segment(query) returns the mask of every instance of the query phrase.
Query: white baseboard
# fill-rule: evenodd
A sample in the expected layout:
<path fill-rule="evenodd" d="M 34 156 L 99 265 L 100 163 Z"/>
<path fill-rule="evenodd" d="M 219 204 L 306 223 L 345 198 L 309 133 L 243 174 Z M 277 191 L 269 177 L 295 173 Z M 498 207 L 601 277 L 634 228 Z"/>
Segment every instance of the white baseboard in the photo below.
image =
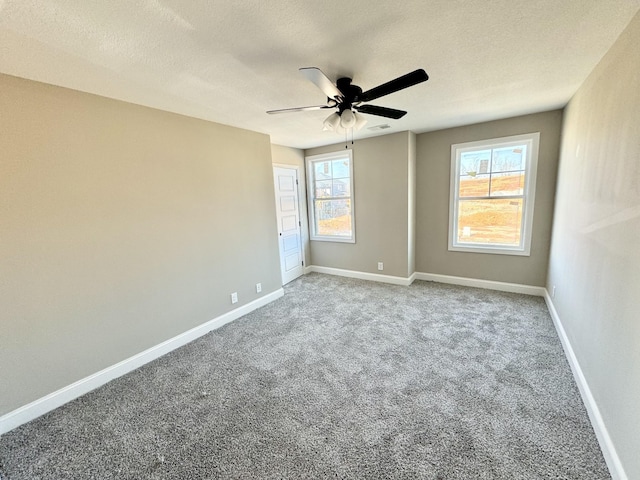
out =
<path fill-rule="evenodd" d="M 308 267 L 312 273 L 313 272 L 359 279 L 385 283 L 406 286 L 410 285 L 413 281 L 413 275 L 407 278 L 387 275 L 341 269 L 329 267 L 317 266 L 313 265 Z"/>
<path fill-rule="evenodd" d="M 597 404 L 591 392 L 568 337 L 553 303 L 546 288 L 544 296 L 549 311 L 569 363 L 594 430 L 605 460 L 613 480 L 628 480 L 628 479 L 614 445 L 609 434 Z"/>
<path fill-rule="evenodd" d="M 312 265 L 305 268 L 305 274 L 314 272 L 359 279 L 386 283 L 405 286 L 411 285 L 416 280 L 421 280 L 481 288 L 539 296 L 544 296 L 546 289 L 542 287 L 470 278 L 428 273 L 420 272 L 414 272 L 408 278 L 387 275 Z"/>
<path fill-rule="evenodd" d="M 510 283 L 486 280 L 429 273 L 415 272 L 415 280 L 421 280 L 465 286 L 501 291 L 539 296 L 545 296 L 545 288 L 541 287 L 519 284 Z"/>
<path fill-rule="evenodd" d="M 132 371 L 192 341 L 277 299 L 284 295 L 284 290 L 281 288 L 277 290 L 174 337 L 144 351 L 71 384 L 6 414 L 0 417 L 0 435 L 7 432 L 99 387 L 114 379 Z"/>

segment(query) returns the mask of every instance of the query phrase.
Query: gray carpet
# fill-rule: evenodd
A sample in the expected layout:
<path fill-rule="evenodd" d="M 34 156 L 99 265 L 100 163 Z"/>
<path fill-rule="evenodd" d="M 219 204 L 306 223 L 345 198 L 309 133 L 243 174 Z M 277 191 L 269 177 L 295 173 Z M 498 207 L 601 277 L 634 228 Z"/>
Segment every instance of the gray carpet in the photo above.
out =
<path fill-rule="evenodd" d="M 311 273 L 285 287 L 285 297 L 28 424 L 0 437 L 0 479 L 5 480 L 38 479 L 370 478 L 471 479 L 604 479 L 610 476 L 542 298 L 418 281 L 407 288 Z"/>

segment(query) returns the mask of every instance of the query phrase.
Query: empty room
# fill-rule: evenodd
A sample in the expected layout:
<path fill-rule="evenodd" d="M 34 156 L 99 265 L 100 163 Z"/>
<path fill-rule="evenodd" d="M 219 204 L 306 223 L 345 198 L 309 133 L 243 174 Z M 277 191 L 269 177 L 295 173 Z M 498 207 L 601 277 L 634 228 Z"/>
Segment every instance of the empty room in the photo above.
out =
<path fill-rule="evenodd" d="M 75 0 L 0 0 L 0 480 L 51 479 L 377 478 L 472 479 L 640 479 L 640 47 L 640 0 L 343 2 L 138 0 L 99 2 Z"/>

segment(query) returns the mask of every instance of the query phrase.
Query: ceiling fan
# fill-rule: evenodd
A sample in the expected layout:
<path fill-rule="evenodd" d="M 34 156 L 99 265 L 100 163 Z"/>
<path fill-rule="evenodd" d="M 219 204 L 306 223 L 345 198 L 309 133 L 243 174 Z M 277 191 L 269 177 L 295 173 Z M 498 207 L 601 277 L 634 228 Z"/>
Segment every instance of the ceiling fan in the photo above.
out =
<path fill-rule="evenodd" d="M 339 131 L 351 128 L 360 129 L 367 121 L 360 114 L 374 115 L 394 119 L 398 119 L 406 115 L 406 111 L 366 104 L 368 102 L 428 80 L 428 75 L 423 69 L 419 69 L 394 79 L 364 92 L 360 87 L 351 83 L 352 79 L 347 77 L 339 78 L 335 84 L 317 67 L 308 67 L 298 69 L 305 77 L 321 89 L 327 97 L 327 104 L 320 105 L 266 111 L 269 114 L 274 114 L 313 110 L 333 109 L 336 111 L 324 120 L 323 130 Z"/>

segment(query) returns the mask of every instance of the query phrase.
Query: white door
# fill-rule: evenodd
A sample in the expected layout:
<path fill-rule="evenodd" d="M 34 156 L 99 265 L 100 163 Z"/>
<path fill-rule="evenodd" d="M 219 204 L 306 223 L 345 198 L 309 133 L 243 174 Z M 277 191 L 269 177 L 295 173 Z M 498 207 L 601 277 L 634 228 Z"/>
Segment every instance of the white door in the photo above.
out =
<path fill-rule="evenodd" d="M 278 225 L 280 260 L 283 285 L 302 275 L 303 271 L 303 261 L 301 235 L 301 227 L 299 207 L 297 168 L 274 167 L 274 175 L 277 219 Z"/>

